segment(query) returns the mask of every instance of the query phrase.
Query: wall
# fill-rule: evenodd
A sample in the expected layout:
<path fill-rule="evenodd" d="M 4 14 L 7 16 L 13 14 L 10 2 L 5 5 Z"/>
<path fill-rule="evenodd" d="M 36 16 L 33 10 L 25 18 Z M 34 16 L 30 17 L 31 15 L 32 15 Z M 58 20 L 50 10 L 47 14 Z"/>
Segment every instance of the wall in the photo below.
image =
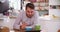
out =
<path fill-rule="evenodd" d="M 60 5 L 60 0 L 49 0 L 49 5 Z"/>

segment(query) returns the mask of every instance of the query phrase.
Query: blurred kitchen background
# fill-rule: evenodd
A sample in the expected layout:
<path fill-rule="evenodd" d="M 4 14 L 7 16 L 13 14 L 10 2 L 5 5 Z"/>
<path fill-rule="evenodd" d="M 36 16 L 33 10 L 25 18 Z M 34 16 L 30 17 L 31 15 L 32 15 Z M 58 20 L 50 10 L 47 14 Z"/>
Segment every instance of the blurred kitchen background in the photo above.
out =
<path fill-rule="evenodd" d="M 31 2 L 32 3 L 35 5 L 35 10 L 38 11 L 38 12 L 40 16 L 39 17 L 39 21 L 36 23 L 41 26 L 41 30 L 45 32 L 57 32 L 60 28 L 60 0 L 0 0 L 0 27 L 7 27 L 11 30 L 13 30 L 13 25 L 17 16 L 19 15 L 20 11 L 25 11 L 25 8 L 26 4 Z"/>

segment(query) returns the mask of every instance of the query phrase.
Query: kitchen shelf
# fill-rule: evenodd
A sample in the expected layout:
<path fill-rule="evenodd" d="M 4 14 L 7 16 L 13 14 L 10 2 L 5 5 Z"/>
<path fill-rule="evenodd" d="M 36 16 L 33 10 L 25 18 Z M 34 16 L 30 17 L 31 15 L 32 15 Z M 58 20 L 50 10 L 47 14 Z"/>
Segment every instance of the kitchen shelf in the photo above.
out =
<path fill-rule="evenodd" d="M 32 0 L 30 1 L 28 0 L 25 1 L 26 0 L 24 0 L 24 4 L 25 2 L 28 1 L 32 3 L 35 5 L 35 10 L 40 12 L 41 11 L 45 12 L 46 9 L 48 14 L 49 3 L 49 0 Z M 27 5 L 23 4 L 23 8 L 24 7 Z M 36 2 L 31 2 L 32 1 L 34 1 Z M 44 13 L 43 12 L 43 14 L 44 14 Z"/>

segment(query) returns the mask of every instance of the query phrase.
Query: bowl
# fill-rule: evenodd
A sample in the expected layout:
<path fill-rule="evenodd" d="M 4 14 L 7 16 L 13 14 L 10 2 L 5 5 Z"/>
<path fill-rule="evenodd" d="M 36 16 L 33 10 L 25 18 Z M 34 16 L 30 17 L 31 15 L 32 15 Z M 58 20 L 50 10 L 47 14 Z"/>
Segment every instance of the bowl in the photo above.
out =
<path fill-rule="evenodd" d="M 25 27 L 26 31 L 31 31 L 32 29 L 32 27 L 26 27 L 26 29 Z"/>

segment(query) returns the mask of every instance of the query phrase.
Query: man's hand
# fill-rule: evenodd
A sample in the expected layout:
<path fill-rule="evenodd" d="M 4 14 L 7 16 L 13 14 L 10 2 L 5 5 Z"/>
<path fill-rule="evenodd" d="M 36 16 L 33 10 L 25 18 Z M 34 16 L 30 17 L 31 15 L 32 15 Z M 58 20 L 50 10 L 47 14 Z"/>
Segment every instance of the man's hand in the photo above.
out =
<path fill-rule="evenodd" d="M 20 28 L 22 29 L 25 29 L 27 25 L 27 23 L 24 22 L 24 24 L 23 22 Z"/>

